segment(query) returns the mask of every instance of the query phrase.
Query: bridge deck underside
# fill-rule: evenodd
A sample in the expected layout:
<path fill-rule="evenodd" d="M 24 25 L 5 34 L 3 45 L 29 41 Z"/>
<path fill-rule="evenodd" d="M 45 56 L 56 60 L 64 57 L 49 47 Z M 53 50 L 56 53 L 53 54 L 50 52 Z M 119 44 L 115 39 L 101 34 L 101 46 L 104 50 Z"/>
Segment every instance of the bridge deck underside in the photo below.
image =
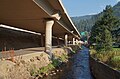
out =
<path fill-rule="evenodd" d="M 31 0 L 18 0 L 20 1 L 12 0 L 14 1 L 6 0 L 1 0 L 0 5 L 0 24 L 10 25 L 11 26 L 24 29 L 40 33 L 43 33 L 44 35 L 45 31 L 45 20 L 43 19 L 48 18 L 49 18 L 49 16 L 43 9 L 38 6 Z M 58 36 L 62 38 L 64 38 L 64 35 L 67 33 L 69 35 L 69 39 L 72 39 L 73 36 L 72 36 L 70 32 L 69 32 L 56 21 L 55 20 L 55 24 L 53 26 L 53 34 L 54 36 Z"/>

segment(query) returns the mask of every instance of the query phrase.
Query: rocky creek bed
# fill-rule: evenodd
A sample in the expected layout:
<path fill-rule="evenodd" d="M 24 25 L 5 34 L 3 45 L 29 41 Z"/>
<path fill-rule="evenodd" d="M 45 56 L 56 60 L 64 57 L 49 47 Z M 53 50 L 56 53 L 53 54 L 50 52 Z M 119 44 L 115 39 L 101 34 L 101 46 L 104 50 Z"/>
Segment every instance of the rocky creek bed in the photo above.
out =
<path fill-rule="evenodd" d="M 85 47 L 83 47 L 83 49 L 78 51 L 77 54 L 74 55 L 70 57 L 68 62 L 61 65 L 61 67 L 56 69 L 56 70 L 51 71 L 51 73 L 47 76 L 41 79 L 93 79 L 91 75 L 90 69 L 89 66 L 89 49 Z"/>

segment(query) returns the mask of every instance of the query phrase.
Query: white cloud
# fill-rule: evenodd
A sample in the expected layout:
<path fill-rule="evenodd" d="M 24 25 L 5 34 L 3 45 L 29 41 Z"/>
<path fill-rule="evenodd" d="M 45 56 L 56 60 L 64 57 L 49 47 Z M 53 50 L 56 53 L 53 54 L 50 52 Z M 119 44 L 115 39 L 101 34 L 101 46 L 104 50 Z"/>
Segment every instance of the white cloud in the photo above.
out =
<path fill-rule="evenodd" d="M 97 12 L 95 13 L 90 13 L 86 15 L 92 15 L 99 14 Z"/>
<path fill-rule="evenodd" d="M 117 0 L 118 3 L 120 0 Z"/>

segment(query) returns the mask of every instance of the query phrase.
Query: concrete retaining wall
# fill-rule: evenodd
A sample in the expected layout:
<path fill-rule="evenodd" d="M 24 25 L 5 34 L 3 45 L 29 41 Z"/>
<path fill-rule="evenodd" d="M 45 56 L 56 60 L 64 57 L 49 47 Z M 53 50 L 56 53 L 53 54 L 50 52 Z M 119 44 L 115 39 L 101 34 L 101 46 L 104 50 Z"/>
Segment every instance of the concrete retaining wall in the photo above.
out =
<path fill-rule="evenodd" d="M 90 62 L 91 72 L 92 72 L 94 77 L 96 78 L 94 79 L 120 79 L 120 72 L 119 72 L 115 70 L 114 70 L 107 65 L 103 63 L 92 58 L 90 58 Z"/>
<path fill-rule="evenodd" d="M 42 44 L 41 41 L 41 36 L 39 35 L 37 35 L 29 33 L 18 31 L 13 30 L 0 27 L 0 52 L 5 46 L 7 50 L 11 48 L 18 49 L 30 48 L 35 47 L 42 47 L 42 45 L 43 43 L 43 48 L 45 45 L 45 36 L 43 36 L 42 40 L 43 38 L 43 42 Z M 52 44 L 53 46 L 57 46 L 58 44 L 57 39 L 53 38 L 52 40 Z M 64 44 L 64 40 L 59 40 L 60 45 L 63 45 Z"/>
<path fill-rule="evenodd" d="M 2 50 L 5 46 L 7 50 L 11 48 L 18 49 L 26 48 L 35 47 L 40 47 L 41 43 L 41 41 L 40 36 L 28 33 L 18 31 L 2 28 L 0 26 L 0 50 Z"/>

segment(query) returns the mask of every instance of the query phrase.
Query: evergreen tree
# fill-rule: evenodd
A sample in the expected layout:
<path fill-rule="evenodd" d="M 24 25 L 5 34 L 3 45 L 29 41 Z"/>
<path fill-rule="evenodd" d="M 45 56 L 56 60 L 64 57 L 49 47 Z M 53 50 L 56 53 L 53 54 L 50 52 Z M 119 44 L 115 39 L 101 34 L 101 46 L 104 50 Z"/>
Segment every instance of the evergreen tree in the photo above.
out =
<path fill-rule="evenodd" d="M 90 37 L 91 42 L 95 42 L 97 44 L 96 48 L 98 51 L 105 50 L 106 51 L 107 50 L 111 50 L 112 48 L 112 34 L 111 33 L 113 29 L 119 25 L 119 21 L 115 16 L 114 18 L 112 8 L 110 5 L 106 6 L 105 11 L 104 9 L 101 17 L 98 21 L 97 20 L 94 26 L 92 27 L 91 34 L 91 39 Z"/>

